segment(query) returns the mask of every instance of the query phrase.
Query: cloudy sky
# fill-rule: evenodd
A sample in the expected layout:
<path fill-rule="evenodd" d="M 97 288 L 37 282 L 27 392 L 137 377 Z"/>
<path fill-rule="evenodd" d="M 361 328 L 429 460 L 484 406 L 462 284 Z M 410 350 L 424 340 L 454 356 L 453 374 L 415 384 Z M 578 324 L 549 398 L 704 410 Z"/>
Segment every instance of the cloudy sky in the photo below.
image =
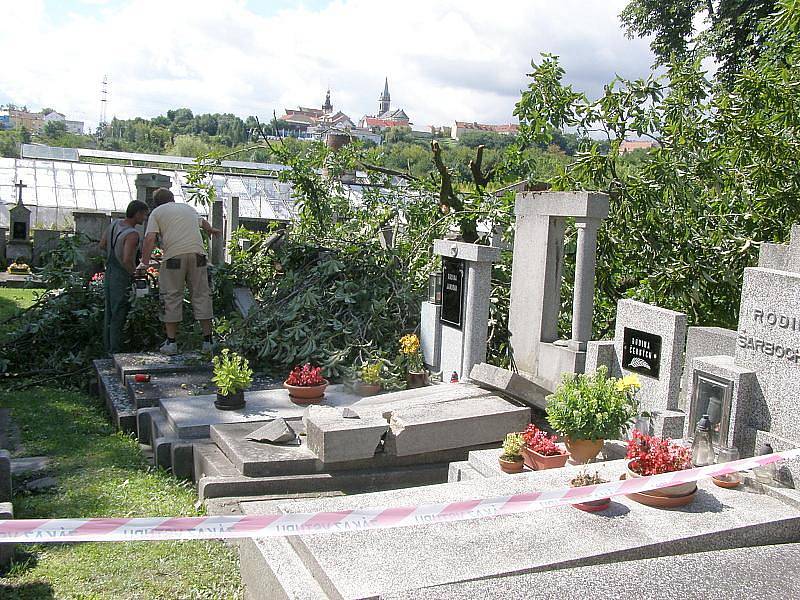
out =
<path fill-rule="evenodd" d="M 393 107 L 403 107 L 416 125 L 450 124 L 454 119 L 494 123 L 509 122 L 532 59 L 544 51 L 560 55 L 571 83 L 594 94 L 616 73 L 630 77 L 645 75 L 652 60 L 646 41 L 625 39 L 617 18 L 625 0 L 386 0 L 0 0 L 4 22 L 0 45 L 0 104 L 11 102 L 37 109 L 47 105 L 94 126 L 100 113 L 100 83 L 106 73 L 110 79 L 108 117 L 156 116 L 173 107 L 188 106 L 195 112 L 232 112 L 243 117 L 253 114 L 263 117 L 295 105 L 318 106 L 330 85 L 334 106 L 356 119 L 375 112 L 385 75 L 389 81 Z"/>

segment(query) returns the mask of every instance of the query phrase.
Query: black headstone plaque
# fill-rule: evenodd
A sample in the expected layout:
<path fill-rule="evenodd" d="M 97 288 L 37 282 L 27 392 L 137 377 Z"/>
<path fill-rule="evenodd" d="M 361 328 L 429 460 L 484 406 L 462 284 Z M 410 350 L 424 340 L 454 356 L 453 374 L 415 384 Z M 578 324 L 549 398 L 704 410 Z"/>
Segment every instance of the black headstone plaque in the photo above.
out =
<path fill-rule="evenodd" d="M 624 328 L 622 362 L 622 368 L 647 376 L 658 379 L 660 371 L 661 347 L 662 337 L 657 335 L 626 327 Z"/>
<path fill-rule="evenodd" d="M 465 266 L 463 261 L 457 259 L 447 258 L 442 258 L 443 267 L 442 288 L 442 301 L 441 322 L 460 329 L 463 325 L 462 321 L 464 285 L 464 272 Z"/>
<path fill-rule="evenodd" d="M 12 229 L 12 240 L 27 240 L 28 235 L 27 230 L 27 224 L 23 222 L 14 222 Z"/>

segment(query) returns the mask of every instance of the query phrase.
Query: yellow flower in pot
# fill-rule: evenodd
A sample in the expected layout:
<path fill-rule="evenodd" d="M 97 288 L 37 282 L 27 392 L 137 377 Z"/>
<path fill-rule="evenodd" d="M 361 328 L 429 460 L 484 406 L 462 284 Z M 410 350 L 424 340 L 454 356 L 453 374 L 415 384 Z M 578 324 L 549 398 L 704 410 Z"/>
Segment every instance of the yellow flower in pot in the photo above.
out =
<path fill-rule="evenodd" d="M 498 460 L 502 471 L 506 473 L 518 473 L 522 471 L 524 466 L 524 461 L 521 452 L 522 448 L 525 443 L 522 434 L 517 432 L 507 434 L 503 443 L 503 452 Z"/>
<path fill-rule="evenodd" d="M 361 369 L 359 375 L 359 381 L 356 387 L 357 393 L 362 396 L 371 396 L 381 392 L 382 378 L 381 374 L 383 365 L 379 362 L 372 364 L 365 364 Z"/>
<path fill-rule="evenodd" d="M 635 399 L 635 394 L 640 386 L 635 374 L 621 379 L 609 378 L 605 367 L 601 367 L 593 374 L 566 374 L 554 394 L 547 397 L 546 413 L 549 424 L 564 437 L 564 442 L 575 463 L 586 463 L 595 458 L 600 451 L 606 439 L 617 439 L 638 413 L 638 403 Z"/>
<path fill-rule="evenodd" d="M 400 363 L 405 368 L 407 385 L 407 389 L 422 387 L 428 384 L 427 377 L 424 367 L 419 338 L 414 334 L 408 334 L 400 338 L 399 342 L 400 348 Z"/>

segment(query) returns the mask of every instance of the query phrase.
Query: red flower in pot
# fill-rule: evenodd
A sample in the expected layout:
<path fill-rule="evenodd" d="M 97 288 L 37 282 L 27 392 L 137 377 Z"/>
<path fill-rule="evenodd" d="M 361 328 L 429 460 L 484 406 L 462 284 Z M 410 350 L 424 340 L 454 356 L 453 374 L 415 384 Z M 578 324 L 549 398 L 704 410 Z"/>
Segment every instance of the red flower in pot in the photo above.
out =
<path fill-rule="evenodd" d="M 309 362 L 304 365 L 297 366 L 292 370 L 284 383 L 284 388 L 288 390 L 290 399 L 297 404 L 317 404 L 322 401 L 326 389 L 329 384 L 328 380 L 323 377 L 321 373 L 321 367 L 314 367 Z"/>
<path fill-rule="evenodd" d="M 569 457 L 568 453 L 557 445 L 557 437 L 553 435 L 549 435 L 545 432 L 537 427 L 530 423 L 522 435 L 525 443 L 522 451 L 526 466 L 536 470 L 542 470 L 563 467 Z"/>

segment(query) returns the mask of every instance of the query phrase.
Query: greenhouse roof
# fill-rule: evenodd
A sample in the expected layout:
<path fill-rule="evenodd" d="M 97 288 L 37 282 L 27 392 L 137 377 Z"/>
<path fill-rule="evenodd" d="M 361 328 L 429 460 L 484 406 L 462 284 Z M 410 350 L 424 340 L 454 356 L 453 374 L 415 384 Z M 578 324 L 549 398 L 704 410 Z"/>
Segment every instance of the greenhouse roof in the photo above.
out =
<path fill-rule="evenodd" d="M 32 227 L 67 229 L 71 228 L 73 211 L 123 212 L 130 201 L 136 198 L 135 177 L 143 173 L 160 173 L 170 177 L 176 201 L 186 202 L 188 193 L 184 163 L 176 164 L 174 168 L 85 163 L 68 160 L 37 158 L 0 158 L 0 226 L 8 227 L 8 209 L 17 201 L 15 182 L 21 181 L 27 186 L 23 190 L 23 202 L 32 212 Z M 286 220 L 292 219 L 293 209 L 290 184 L 281 182 L 274 176 L 230 173 L 214 173 L 211 177 L 219 198 L 238 196 L 241 217 Z M 156 157 L 160 163 L 162 158 L 174 159 L 178 157 Z"/>

